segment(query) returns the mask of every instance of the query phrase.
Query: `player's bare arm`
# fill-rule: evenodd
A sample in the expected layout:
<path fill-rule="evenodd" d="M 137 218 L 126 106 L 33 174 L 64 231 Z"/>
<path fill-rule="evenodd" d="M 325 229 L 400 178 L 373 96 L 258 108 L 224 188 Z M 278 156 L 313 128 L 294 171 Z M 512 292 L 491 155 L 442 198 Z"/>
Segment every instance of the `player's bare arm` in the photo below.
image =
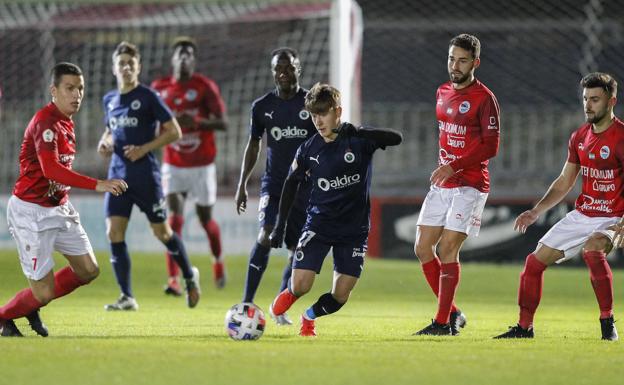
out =
<path fill-rule="evenodd" d="M 108 127 L 107 127 L 100 140 L 97 147 L 97 151 L 100 155 L 106 159 L 112 155 L 114 146 L 113 147 L 113 142 L 112 135 Z"/>
<path fill-rule="evenodd" d="M 133 162 L 143 157 L 151 151 L 158 149 L 181 138 L 182 135 L 180 127 L 176 119 L 175 118 L 162 124 L 160 128 L 160 134 L 153 140 L 142 145 L 128 145 L 124 146 L 124 156 Z"/>
<path fill-rule="evenodd" d="M 518 216 L 514 224 L 514 230 L 525 233 L 527 228 L 534 223 L 542 214 L 561 202 L 573 187 L 580 171 L 580 165 L 574 163 L 566 162 L 559 177 L 552 183 L 546 193 L 532 209 L 524 212 Z"/>
<path fill-rule="evenodd" d="M 240 214 L 246 211 L 247 201 L 248 198 L 247 185 L 248 180 L 254 167 L 257 162 L 261 146 L 261 143 L 259 139 L 255 139 L 250 136 L 244 153 L 241 169 L 241 173 L 235 198 L 237 213 Z"/>

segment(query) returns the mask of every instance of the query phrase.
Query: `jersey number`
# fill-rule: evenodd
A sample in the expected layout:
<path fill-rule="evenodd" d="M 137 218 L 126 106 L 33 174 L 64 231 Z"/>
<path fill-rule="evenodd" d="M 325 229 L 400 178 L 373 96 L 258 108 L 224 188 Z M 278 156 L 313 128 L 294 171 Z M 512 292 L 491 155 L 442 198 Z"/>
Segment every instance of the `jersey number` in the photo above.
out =
<path fill-rule="evenodd" d="M 33 264 L 33 271 L 36 271 L 37 263 L 37 258 L 35 257 L 32 258 Z"/>

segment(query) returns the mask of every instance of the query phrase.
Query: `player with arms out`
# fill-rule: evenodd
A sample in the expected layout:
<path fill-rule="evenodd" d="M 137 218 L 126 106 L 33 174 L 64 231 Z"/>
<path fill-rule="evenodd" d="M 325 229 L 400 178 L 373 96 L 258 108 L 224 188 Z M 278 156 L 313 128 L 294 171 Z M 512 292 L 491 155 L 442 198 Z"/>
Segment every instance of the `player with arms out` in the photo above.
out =
<path fill-rule="evenodd" d="M 271 68 L 276 88 L 262 97 L 254 101 L 252 105 L 250 135 L 244 154 L 239 182 L 235 200 L 238 214 L 245 211 L 247 206 L 247 183 L 258 158 L 263 135 L 267 134 L 267 158 L 265 171 L 261 182 L 259 212 L 260 231 L 250 255 L 243 298 L 243 302 L 253 302 L 263 274 L 267 267 L 270 249 L 269 235 L 273 229 L 276 221 L 280 196 L 285 179 L 298 147 L 316 132 L 309 113 L 304 106 L 307 91 L 299 86 L 299 79 L 302 71 L 298 53 L 294 50 L 286 47 L 274 50 L 271 54 Z M 289 251 L 289 260 L 283 271 L 282 282 L 279 293 L 287 287 L 292 271 L 292 256 L 305 219 L 305 213 L 309 192 L 309 187 L 302 187 L 288 219 L 285 243 Z M 269 313 L 279 326 L 292 324 L 286 313 L 276 317 L 269 307 Z"/>
<path fill-rule="evenodd" d="M 434 170 L 431 176 L 431 186 L 420 211 L 414 248 L 427 282 L 438 299 L 438 311 L 432 323 L 415 334 L 420 335 L 458 335 L 460 328 L 466 325 L 466 317 L 454 304 L 455 293 L 460 279 L 459 251 L 468 236 L 478 236 L 482 214 L 490 188 L 488 167 L 489 159 L 495 156 L 498 151 L 500 128 L 498 103 L 494 95 L 485 85 L 475 78 L 474 72 L 480 65 L 481 42 L 473 35 L 461 34 L 450 40 L 448 55 L 448 70 L 450 81 L 441 85 L 436 92 L 436 113 L 439 131 L 439 167 Z"/>
<path fill-rule="evenodd" d="M 121 294 L 117 302 L 105 306 L 105 310 L 138 310 L 138 305 L 133 294 L 131 284 L 131 263 L 125 239 L 126 230 L 133 206 L 137 205 L 147 216 L 153 233 L 166 247 L 181 269 L 186 285 L 188 307 L 195 307 L 200 298 L 199 271 L 191 266 L 182 241 L 172 230 L 166 221 L 165 202 L 161 186 L 160 167 L 153 151 L 173 142 L 181 137 L 181 130 L 174 116 L 155 91 L 139 83 L 138 79 L 141 68 L 139 51 L 136 46 L 127 42 L 121 42 L 112 54 L 112 69 L 117 81 L 117 89 L 106 94 L 103 99 L 106 129 L 98 146 L 98 151 L 102 156 L 111 158 L 108 173 L 110 177 L 122 177 L 128 182 L 128 191 L 122 196 L 107 194 L 105 198 L 107 233 L 111 246 L 111 261 L 117 282 L 121 290 Z M 160 125 L 160 133 L 156 135 L 157 126 Z"/>
<path fill-rule="evenodd" d="M 582 190 L 576 201 L 575 209 L 554 225 L 540 240 L 535 250 L 527 256 L 523 270 L 520 275 L 518 302 L 520 309 L 518 324 L 496 338 L 534 338 L 533 319 L 542 295 L 543 277 L 545 269 L 553 263 L 560 263 L 581 253 L 582 257 L 589 269 L 590 279 L 599 306 L 602 340 L 618 340 L 613 314 L 613 275 L 606 258 L 616 242 L 616 247 L 622 247 L 624 228 L 617 223 L 624 214 L 624 123 L 614 115 L 613 110 L 617 100 L 617 83 L 611 75 L 603 73 L 591 73 L 582 78 L 580 85 L 583 90 L 583 105 L 586 123 L 572 133 L 569 142 L 567 159 L 560 175 L 552 184 L 540 201 L 531 209 L 520 214 L 514 223 L 514 229 L 522 233 L 542 215 L 563 200 L 574 186 L 579 173 L 582 179 Z"/>
<path fill-rule="evenodd" d="M 346 303 L 362 272 L 370 225 L 370 187 L 372 175 L 372 156 L 377 149 L 400 144 L 403 136 L 398 132 L 390 129 L 358 128 L 347 122 L 341 123 L 342 110 L 339 91 L 330 85 L 318 83 L 311 88 L 305 99 L 305 109 L 311 113 L 317 134 L 300 146 L 283 187 L 277 223 L 270 237 L 272 247 L 280 247 L 283 241 L 288 214 L 297 194 L 300 184 L 307 179 L 312 187 L 307 208 L 307 218 L 294 254 L 293 269 L 290 285 L 277 296 L 271 306 L 275 315 L 282 315 L 299 298 L 309 292 L 329 250 L 333 248 L 334 270 L 332 290 L 322 295 L 301 317 L 300 336 L 316 336 L 315 319 L 336 312 Z"/>
<path fill-rule="evenodd" d="M 32 328 L 40 335 L 47 336 L 49 331 L 41 321 L 38 310 L 54 299 L 67 295 L 80 286 L 87 284 L 99 276 L 99 268 L 89 240 L 81 224 L 79 215 L 69 201 L 69 189 L 73 187 L 104 192 L 117 196 L 127 190 L 127 183 L 120 179 L 97 180 L 72 171 L 72 165 L 76 152 L 76 140 L 72 117 L 80 108 L 84 93 L 84 81 L 81 69 L 74 64 L 63 62 L 55 65 L 51 72 L 50 92 L 53 101 L 37 112 L 26 128 L 19 157 L 20 173 L 7 207 L 8 228 L 17 245 L 22 270 L 29 282 L 30 287 L 20 291 L 6 304 L 0 308 L 0 324 L 3 336 L 23 336 L 12 320 L 26 316 Z M 56 249 L 68 260 L 69 265 L 53 273 L 54 262 L 53 253 Z"/>
<path fill-rule="evenodd" d="M 182 131 L 182 138 L 165 146 L 162 169 L 162 182 L 169 212 L 168 222 L 175 233 L 180 237 L 184 221 L 184 206 L 186 198 L 195 199 L 196 212 L 202 227 L 206 232 L 214 258 L 213 267 L 213 277 L 217 288 L 223 288 L 226 282 L 226 277 L 222 255 L 220 229 L 217 223 L 212 217 L 212 208 L 216 202 L 217 190 L 216 168 L 214 162 L 216 154 L 214 130 L 226 130 L 225 107 L 217 84 L 211 79 L 195 72 L 197 46 L 194 40 L 188 37 L 178 37 L 173 44 L 173 52 L 171 60 L 173 71 L 171 76 L 154 80 L 151 85 L 175 114 Z M 165 293 L 178 296 L 182 293 L 178 279 L 179 267 L 171 255 L 167 252 L 168 283 L 165 288 Z"/>

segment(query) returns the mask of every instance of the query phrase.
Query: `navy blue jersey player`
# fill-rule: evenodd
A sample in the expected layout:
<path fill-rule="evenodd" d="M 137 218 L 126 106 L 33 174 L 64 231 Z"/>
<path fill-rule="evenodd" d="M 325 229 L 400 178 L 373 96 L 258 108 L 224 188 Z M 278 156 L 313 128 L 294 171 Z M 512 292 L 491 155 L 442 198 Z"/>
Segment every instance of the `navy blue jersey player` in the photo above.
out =
<path fill-rule="evenodd" d="M 199 276 L 197 269 L 191 266 L 182 242 L 166 222 L 165 202 L 161 185 L 159 164 L 152 151 L 160 148 L 180 138 L 181 130 L 170 110 L 153 90 L 139 83 L 138 78 L 141 68 L 139 50 L 132 44 L 123 41 L 117 47 L 112 56 L 113 65 L 112 69 L 117 81 L 117 89 L 106 94 L 103 99 L 106 130 L 98 146 L 98 152 L 106 157 L 111 157 L 108 175 L 112 178 L 124 179 L 128 185 L 127 193 L 123 197 L 106 194 L 105 201 L 107 220 L 107 233 L 111 246 L 111 261 L 116 278 L 122 292 L 117 302 L 105 306 L 105 310 L 138 310 L 138 305 L 131 289 L 131 264 L 125 240 L 125 234 L 133 206 L 137 205 L 146 215 L 155 236 L 163 243 L 179 265 L 187 284 L 187 301 L 189 307 L 195 307 L 200 297 Z M 161 129 L 157 136 L 157 126 Z"/>
<path fill-rule="evenodd" d="M 259 283 L 268 263 L 270 249 L 269 236 L 276 221 L 280 194 L 290 166 L 299 145 L 314 135 L 316 131 L 308 113 L 304 107 L 304 99 L 307 91 L 299 86 L 301 67 L 297 52 L 289 48 L 279 48 L 271 53 L 271 66 L 276 88 L 254 102 L 252 106 L 250 133 L 241 168 L 241 173 L 235 200 L 238 213 L 245 212 L 247 201 L 247 183 L 259 154 L 262 137 L 266 134 L 267 140 L 267 158 L 265 171 L 261 183 L 259 214 L 260 229 L 256 243 L 251 251 L 243 298 L 243 302 L 253 302 Z M 303 191 L 294 205 L 289 218 L 286 233 L 286 245 L 290 252 L 289 261 L 284 269 L 280 293 L 286 286 L 291 274 L 292 255 L 305 219 L 305 209 L 307 202 L 307 194 Z M 270 313 L 278 325 L 292 324 L 286 314 L 275 317 Z"/>
<path fill-rule="evenodd" d="M 283 241 L 285 222 L 293 202 L 296 198 L 300 184 L 306 179 L 311 186 L 306 221 L 295 250 L 291 284 L 276 297 L 272 305 L 273 314 L 282 314 L 300 297 L 309 292 L 327 254 L 332 247 L 334 262 L 334 278 L 331 292 L 325 293 L 302 315 L 300 336 L 316 336 L 314 318 L 336 312 L 345 304 L 362 271 L 369 230 L 370 192 L 372 156 L 377 149 L 400 144 L 403 136 L 397 131 L 388 129 L 358 128 L 347 122 L 341 124 L 340 92 L 332 86 L 318 83 L 307 93 L 305 107 L 310 112 L 318 133 L 299 147 L 282 191 L 277 223 L 270 237 L 272 247 L 279 247 Z"/>

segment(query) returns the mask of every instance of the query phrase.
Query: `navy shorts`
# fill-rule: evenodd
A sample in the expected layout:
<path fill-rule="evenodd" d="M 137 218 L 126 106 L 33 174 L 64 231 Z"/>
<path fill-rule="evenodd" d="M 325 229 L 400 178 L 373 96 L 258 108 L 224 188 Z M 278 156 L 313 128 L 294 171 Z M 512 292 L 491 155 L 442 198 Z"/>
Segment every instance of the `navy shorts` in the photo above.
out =
<path fill-rule="evenodd" d="M 367 239 L 350 243 L 335 243 L 316 234 L 312 231 L 308 230 L 304 230 L 300 238 L 294 254 L 293 269 L 299 269 L 312 270 L 319 274 L 325 258 L 329 252 L 330 248 L 333 248 L 334 270 L 336 272 L 359 278 L 363 269 L 364 263 L 364 258 L 367 248 Z"/>
<path fill-rule="evenodd" d="M 297 244 L 302 229 L 306 220 L 306 215 L 305 210 L 295 205 L 292 206 L 288 219 L 285 235 L 285 244 L 288 249 L 294 249 Z M 274 226 L 277 221 L 280 197 L 266 194 L 266 195 L 261 196 L 259 204 L 259 214 L 258 219 L 262 228 L 266 225 Z"/>
<path fill-rule="evenodd" d="M 165 221 L 167 216 L 166 209 L 166 204 L 161 185 L 156 181 L 147 179 L 141 186 L 133 185 L 129 185 L 128 190 L 119 196 L 115 196 L 109 193 L 105 193 L 105 208 L 107 217 L 113 216 L 130 217 L 134 203 L 145 213 L 150 223 L 161 223 Z"/>

